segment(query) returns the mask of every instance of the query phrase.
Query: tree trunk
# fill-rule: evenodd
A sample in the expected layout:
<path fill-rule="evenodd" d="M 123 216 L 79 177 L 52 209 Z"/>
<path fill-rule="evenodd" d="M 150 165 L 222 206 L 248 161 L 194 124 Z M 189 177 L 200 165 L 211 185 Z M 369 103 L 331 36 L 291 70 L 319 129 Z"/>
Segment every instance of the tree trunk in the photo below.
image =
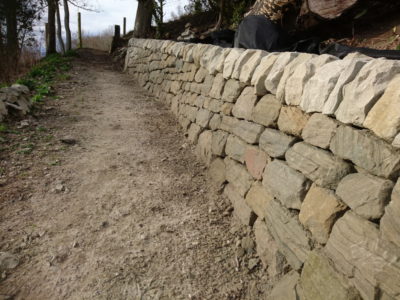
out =
<path fill-rule="evenodd" d="M 222 24 L 223 20 L 224 8 L 225 0 L 220 0 L 219 15 L 218 20 L 213 30 L 217 31 L 221 29 Z"/>
<path fill-rule="evenodd" d="M 334 19 L 339 17 L 347 10 L 354 6 L 360 0 L 327 0 L 323 1 L 317 0 L 308 0 L 308 7 L 311 12 L 325 19 Z"/>
<path fill-rule="evenodd" d="M 56 2 L 53 0 L 48 0 L 48 46 L 46 50 L 46 55 L 56 53 L 56 28 L 55 24 L 56 6 Z"/>
<path fill-rule="evenodd" d="M 64 10 L 64 25 L 66 33 L 66 42 L 65 46 L 66 50 L 67 51 L 71 50 L 72 44 L 71 39 L 72 41 L 71 34 L 69 18 L 70 18 L 68 3 L 68 0 L 63 0 Z"/>
<path fill-rule="evenodd" d="M 59 7 L 59 3 L 60 2 L 56 1 L 56 8 L 57 26 L 57 36 L 61 50 L 64 55 L 65 51 L 65 47 L 62 35 L 62 31 L 60 15 Z"/>
<path fill-rule="evenodd" d="M 6 25 L 7 29 L 6 38 L 6 52 L 10 62 L 15 69 L 18 59 L 18 48 L 19 50 L 18 44 L 17 21 L 17 6 L 16 1 L 5 1 L 5 5 Z"/>
<path fill-rule="evenodd" d="M 147 38 L 151 30 L 151 25 L 153 9 L 154 5 L 153 4 L 153 0 L 138 0 L 138 6 L 136 16 L 134 33 L 134 37 L 139 38 Z"/>

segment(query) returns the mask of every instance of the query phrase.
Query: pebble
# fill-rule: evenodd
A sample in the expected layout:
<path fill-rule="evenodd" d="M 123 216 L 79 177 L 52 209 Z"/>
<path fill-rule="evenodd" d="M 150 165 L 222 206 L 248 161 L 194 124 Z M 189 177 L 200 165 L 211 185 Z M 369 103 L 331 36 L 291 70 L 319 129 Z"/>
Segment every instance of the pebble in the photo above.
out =
<path fill-rule="evenodd" d="M 6 252 L 0 252 L 0 269 L 1 271 L 8 270 L 16 268 L 19 264 L 19 259 L 14 255 L 10 253 Z"/>

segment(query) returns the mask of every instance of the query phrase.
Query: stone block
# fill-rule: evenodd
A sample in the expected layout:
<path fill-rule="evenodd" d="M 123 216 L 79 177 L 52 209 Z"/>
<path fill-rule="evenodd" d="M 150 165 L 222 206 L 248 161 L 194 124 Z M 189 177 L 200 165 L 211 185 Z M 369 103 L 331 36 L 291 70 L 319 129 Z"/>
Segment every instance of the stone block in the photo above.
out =
<path fill-rule="evenodd" d="M 259 141 L 260 148 L 266 152 L 270 156 L 276 158 L 282 158 L 285 154 L 288 149 L 296 142 L 296 138 L 292 136 L 289 136 L 283 133 L 278 130 L 267 128 L 261 135 Z"/>
<path fill-rule="evenodd" d="M 209 96 L 216 99 L 221 99 L 223 92 L 225 83 L 225 79 L 223 78 L 222 74 L 218 73 L 215 77 Z"/>
<path fill-rule="evenodd" d="M 266 56 L 262 58 L 258 66 L 255 70 L 251 80 L 251 83 L 254 87 L 255 94 L 256 94 L 260 96 L 266 95 L 267 91 L 265 87 L 265 81 L 275 62 L 278 57 L 279 53 L 271 53 Z"/>
<path fill-rule="evenodd" d="M 309 118 L 309 116 L 303 112 L 300 108 L 291 106 L 283 106 L 281 109 L 278 121 L 278 126 L 280 130 L 288 134 L 294 135 L 300 137 L 303 129 L 305 126 Z"/>
<path fill-rule="evenodd" d="M 244 163 L 244 155 L 246 150 L 249 145 L 239 138 L 233 135 L 230 135 L 227 139 L 225 150 L 226 155 L 242 163 Z"/>
<path fill-rule="evenodd" d="M 333 155 L 329 152 L 303 142 L 296 144 L 286 152 L 286 158 L 288 165 L 304 174 L 308 178 L 320 186 L 328 188 L 335 189 L 341 179 L 352 171 L 352 166 L 341 159 Z"/>
<path fill-rule="evenodd" d="M 226 80 L 227 79 L 231 78 L 235 65 L 240 56 L 240 55 L 246 50 L 238 48 L 233 48 L 229 53 L 225 59 L 224 64 L 223 72 L 223 76 Z"/>
<path fill-rule="evenodd" d="M 267 297 L 267 299 L 272 300 L 298 300 L 300 297 L 297 290 L 297 286 L 299 282 L 300 277 L 298 273 L 295 271 L 290 271 L 290 272 L 286 274 L 281 278 L 279 280 L 275 285 L 271 292 L 270 293 Z"/>
<path fill-rule="evenodd" d="M 278 201 L 273 200 L 268 203 L 266 211 L 265 221 L 270 232 L 277 244 L 280 251 L 285 257 L 294 270 L 300 270 L 304 262 L 307 258 L 310 250 L 311 250 L 309 238 L 299 222 L 298 223 L 297 217 L 292 216 L 288 210 L 280 205 Z"/>
<path fill-rule="evenodd" d="M 231 49 L 232 48 L 225 48 L 220 52 L 216 53 L 216 54 L 209 64 L 208 64 L 207 68 L 210 74 L 214 75 L 217 73 L 222 73 L 223 71 L 224 66 L 224 62 L 228 54 L 230 53 Z"/>
<path fill-rule="evenodd" d="M 337 196 L 331 190 L 319 187 L 314 184 L 308 192 L 301 206 L 299 217 L 299 219 L 303 226 L 309 230 L 316 241 L 321 244 L 325 244 L 327 241 L 333 225 L 339 213 L 346 209 L 348 207 L 341 202 Z"/>
<path fill-rule="evenodd" d="M 222 119 L 221 115 L 219 114 L 214 114 L 211 119 L 209 123 L 209 126 L 211 130 L 215 130 L 219 129 Z"/>
<path fill-rule="evenodd" d="M 262 58 L 266 56 L 268 52 L 261 50 L 255 50 L 250 57 L 242 67 L 240 72 L 239 81 L 244 83 L 246 84 L 250 84 L 252 78 L 255 70 L 259 65 Z"/>
<path fill-rule="evenodd" d="M 400 180 L 398 180 L 392 192 L 391 196 L 391 200 L 389 204 L 385 209 L 385 213 L 382 218 L 380 224 L 380 229 L 383 237 L 387 240 L 391 242 L 400 248 Z"/>
<path fill-rule="evenodd" d="M 328 258 L 318 250 L 310 252 L 310 253 L 308 258 L 305 263 L 301 274 L 300 283 L 302 287 L 305 299 L 320 300 L 360 300 L 362 299 L 356 288 L 349 284 L 347 279 L 341 274 L 337 272 Z"/>
<path fill-rule="evenodd" d="M 253 93 L 253 89 L 250 87 L 246 87 L 242 92 L 238 99 L 237 100 L 232 110 L 232 114 L 236 117 L 242 119 L 251 120 L 252 112 L 256 102 L 257 102 L 257 96 Z"/>
<path fill-rule="evenodd" d="M 212 131 L 207 130 L 207 131 L 202 132 L 199 136 L 198 141 L 198 143 L 196 147 L 196 153 L 198 158 L 204 163 L 205 163 L 208 167 L 211 162 L 214 156 L 211 150 L 212 141 L 212 137 L 213 137 Z"/>
<path fill-rule="evenodd" d="M 197 114 L 196 119 L 196 123 L 202 127 L 205 128 L 207 128 L 209 124 L 211 118 L 213 114 L 208 110 L 204 109 L 200 109 Z"/>
<path fill-rule="evenodd" d="M 222 120 L 220 125 L 220 129 L 221 129 L 228 132 L 232 133 L 233 132 L 233 128 L 236 126 L 239 121 L 239 120 L 233 117 L 227 116 L 222 116 Z"/>
<path fill-rule="evenodd" d="M 262 179 L 262 175 L 265 167 L 269 159 L 268 155 L 263 151 L 258 149 L 257 147 L 247 147 L 244 154 L 244 160 L 248 171 L 253 177 L 254 178 L 259 180 Z"/>
<path fill-rule="evenodd" d="M 392 181 L 367 174 L 356 173 L 348 175 L 341 180 L 336 191 L 337 195 L 357 214 L 367 219 L 379 219 L 383 215 L 385 207 L 388 203 L 390 199 L 390 195 L 393 188 L 393 183 Z"/>
<path fill-rule="evenodd" d="M 234 104 L 228 102 L 224 102 L 221 107 L 221 110 L 222 114 L 227 115 L 231 115 L 232 110 L 234 106 Z"/>
<path fill-rule="evenodd" d="M 202 84 L 200 84 L 200 94 L 205 95 L 203 96 L 208 96 L 209 93 L 212 87 L 214 80 L 214 76 L 212 75 L 207 75 Z"/>
<path fill-rule="evenodd" d="M 353 81 L 344 87 L 344 95 L 343 100 L 335 114 L 338 120 L 344 123 L 348 123 L 360 126 L 364 123 L 367 114 L 381 96 L 392 78 L 398 73 L 400 72 L 400 62 L 396 61 L 381 59 L 374 59 L 369 62 L 361 69 L 359 73 Z"/>
<path fill-rule="evenodd" d="M 240 95 L 242 92 L 244 88 L 244 84 L 240 83 L 238 80 L 230 79 L 226 82 L 223 93 L 222 98 L 224 101 L 234 103 Z"/>
<path fill-rule="evenodd" d="M 200 58 L 200 65 L 208 71 L 208 70 L 213 58 L 224 49 L 218 46 L 211 46 L 210 44 L 210 46 L 203 54 Z"/>
<path fill-rule="evenodd" d="M 305 176 L 290 167 L 283 161 L 278 160 L 274 160 L 266 165 L 263 177 L 263 184 L 285 207 L 293 209 L 300 209 L 302 200 L 303 200 L 310 186 L 310 183 Z"/>
<path fill-rule="evenodd" d="M 222 100 L 211 99 L 209 103 L 208 108 L 209 110 L 215 113 L 219 113 L 221 110 L 222 106 L 224 102 L 220 101 Z"/>
<path fill-rule="evenodd" d="M 196 144 L 198 140 L 198 138 L 203 129 L 198 124 L 192 123 L 189 128 L 188 133 L 188 138 L 191 143 Z"/>
<path fill-rule="evenodd" d="M 386 90 L 383 95 L 378 101 L 372 108 L 368 114 L 366 119 L 363 125 L 367 128 L 372 130 L 378 136 L 391 142 L 399 132 L 400 130 L 400 75 L 398 75 L 391 80 Z"/>
<path fill-rule="evenodd" d="M 225 156 L 225 148 L 227 140 L 227 139 L 229 135 L 228 133 L 221 130 L 220 130 L 213 132 L 212 140 L 212 144 L 211 149 L 213 154 L 219 156 Z"/>
<path fill-rule="evenodd" d="M 203 68 L 199 68 L 195 76 L 195 80 L 197 83 L 201 83 L 205 81 L 204 80 L 208 74 L 207 70 Z"/>
<path fill-rule="evenodd" d="M 233 185 L 241 197 L 244 197 L 250 188 L 252 183 L 253 183 L 253 179 L 246 169 L 242 164 L 238 163 L 233 160 L 229 158 L 225 158 L 226 171 L 226 175 L 227 181 Z"/>
<path fill-rule="evenodd" d="M 273 197 L 269 190 L 259 182 L 255 182 L 252 186 L 247 194 L 245 199 L 247 204 L 255 213 L 260 219 L 264 218 L 266 213 L 265 211 L 267 207 L 268 202 L 273 200 Z"/>
<path fill-rule="evenodd" d="M 400 157 L 397 151 L 391 146 L 385 142 L 363 131 L 347 126 L 338 126 L 337 131 L 331 142 L 330 147 L 331 151 L 336 155 L 344 159 L 352 161 L 353 163 L 362 168 L 375 175 L 390 178 L 397 178 L 400 168 Z"/>
<path fill-rule="evenodd" d="M 324 149 L 328 149 L 331 141 L 336 132 L 336 130 L 339 125 L 337 121 L 322 114 L 318 113 L 311 115 L 302 132 L 302 138 L 308 143 L 313 145 Z"/>
<path fill-rule="evenodd" d="M 285 68 L 292 60 L 296 58 L 299 54 L 295 52 L 283 52 L 279 54 L 279 55 L 265 80 L 265 86 L 266 90 L 275 95 L 276 95 L 277 89 Z"/>
<path fill-rule="evenodd" d="M 212 184 L 215 188 L 219 189 L 223 186 L 226 181 L 226 175 L 225 164 L 223 160 L 219 158 L 215 158 L 211 163 L 208 170 L 208 175 Z"/>
<path fill-rule="evenodd" d="M 245 201 L 245 200 L 231 183 L 230 183 L 225 186 L 224 192 L 225 196 L 230 200 L 234 209 L 234 214 L 239 220 L 242 224 L 248 226 L 252 226 L 257 218 L 253 211 L 249 208 Z"/>
<path fill-rule="evenodd" d="M 239 80 L 242 70 L 247 64 L 250 58 L 258 52 L 262 52 L 260 50 L 246 49 L 245 51 L 241 53 L 235 64 L 233 71 L 231 75 L 231 78 L 238 80 Z"/>
<path fill-rule="evenodd" d="M 255 122 L 268 127 L 270 126 L 274 126 L 279 116 L 282 105 L 276 98 L 273 94 L 267 94 L 261 98 L 254 108 L 252 112 L 252 120 Z"/>
<path fill-rule="evenodd" d="M 233 128 L 233 133 L 249 144 L 254 144 L 258 142 L 260 136 L 264 129 L 264 127 L 258 124 L 243 120 L 238 122 L 237 122 L 235 126 Z"/>

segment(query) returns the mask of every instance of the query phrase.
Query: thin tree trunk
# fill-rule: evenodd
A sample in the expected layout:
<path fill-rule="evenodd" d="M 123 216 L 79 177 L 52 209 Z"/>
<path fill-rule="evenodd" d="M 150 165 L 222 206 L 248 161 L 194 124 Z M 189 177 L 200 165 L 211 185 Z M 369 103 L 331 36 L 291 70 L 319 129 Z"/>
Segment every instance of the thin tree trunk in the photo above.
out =
<path fill-rule="evenodd" d="M 56 53 L 56 28 L 55 23 L 56 7 L 55 3 L 56 4 L 54 0 L 48 0 L 48 45 L 46 53 L 47 55 L 51 54 Z"/>
<path fill-rule="evenodd" d="M 68 0 L 63 0 L 64 10 L 64 25 L 66 33 L 66 42 L 65 46 L 66 50 L 67 51 L 71 50 L 72 44 L 71 39 L 72 41 L 71 34 L 70 25 L 69 21 L 70 17 L 68 4 Z"/>
<path fill-rule="evenodd" d="M 7 56 L 13 68 L 15 68 L 18 60 L 18 48 L 19 50 L 18 44 L 17 21 L 17 8 L 16 1 L 5 1 L 7 33 L 6 34 L 6 48 Z"/>
<path fill-rule="evenodd" d="M 150 32 L 151 28 L 152 15 L 154 6 L 153 1 L 154 0 L 138 0 L 138 7 L 136 16 L 134 33 L 134 37 L 139 38 L 144 38 L 148 36 Z"/>
<path fill-rule="evenodd" d="M 56 8 L 57 26 L 57 36 L 61 50 L 64 55 L 65 51 L 65 47 L 62 35 L 62 31 L 60 15 L 59 7 L 59 3 L 60 2 L 56 1 Z"/>
<path fill-rule="evenodd" d="M 223 19 L 224 8 L 225 0 L 220 0 L 220 4 L 219 17 L 217 23 L 214 28 L 215 32 L 216 31 L 220 30 L 222 25 Z"/>

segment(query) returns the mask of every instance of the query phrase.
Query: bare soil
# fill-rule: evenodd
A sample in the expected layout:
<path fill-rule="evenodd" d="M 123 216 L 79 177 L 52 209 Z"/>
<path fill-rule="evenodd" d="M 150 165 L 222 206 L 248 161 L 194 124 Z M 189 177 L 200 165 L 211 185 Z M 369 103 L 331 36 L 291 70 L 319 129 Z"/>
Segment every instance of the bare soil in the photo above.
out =
<path fill-rule="evenodd" d="M 192 146 L 188 144 L 174 117 L 166 106 L 140 88 L 133 79 L 115 69 L 105 53 L 84 49 L 76 60 L 69 80 L 58 83 L 55 92 L 60 99 L 47 99 L 44 104 L 22 122 L 10 123 L 8 133 L 1 133 L 0 170 L 0 251 L 16 255 L 20 262 L 17 268 L 3 272 L 0 281 L 0 299 L 261 299 L 268 288 L 266 274 L 259 263 L 252 267 L 257 260 L 252 246 L 241 246 L 242 237 L 251 237 L 250 229 L 237 225 L 227 201 L 207 183 L 205 167 L 196 160 Z"/>

